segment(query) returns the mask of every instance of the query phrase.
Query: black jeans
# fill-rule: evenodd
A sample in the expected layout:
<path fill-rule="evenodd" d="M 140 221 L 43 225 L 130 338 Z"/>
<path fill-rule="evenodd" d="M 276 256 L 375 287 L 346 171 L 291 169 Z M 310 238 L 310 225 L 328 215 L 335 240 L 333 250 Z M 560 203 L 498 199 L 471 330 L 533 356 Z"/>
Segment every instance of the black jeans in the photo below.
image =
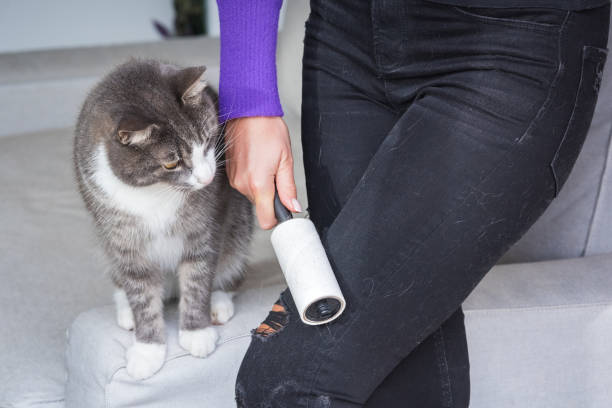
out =
<path fill-rule="evenodd" d="M 418 0 L 313 0 L 306 30 L 303 69 L 302 138 L 310 216 L 315 223 L 347 301 L 347 309 L 335 322 L 321 326 L 306 326 L 298 317 L 290 291 L 284 290 L 267 320 L 276 330 L 266 336 L 254 332 L 237 377 L 236 396 L 239 407 L 468 407 L 470 386 L 468 356 L 461 303 L 497 261 L 537 220 L 565 183 L 585 139 L 593 113 L 606 54 L 610 6 L 579 12 L 550 9 L 467 9 Z"/>

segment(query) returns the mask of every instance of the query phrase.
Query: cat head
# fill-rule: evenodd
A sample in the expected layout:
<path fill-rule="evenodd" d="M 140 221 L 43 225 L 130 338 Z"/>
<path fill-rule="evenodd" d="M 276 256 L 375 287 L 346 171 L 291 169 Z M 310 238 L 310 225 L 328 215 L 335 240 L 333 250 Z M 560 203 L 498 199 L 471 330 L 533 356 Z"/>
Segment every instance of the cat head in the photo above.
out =
<path fill-rule="evenodd" d="M 150 60 L 133 60 L 118 67 L 104 79 L 96 93 L 110 119 L 109 133 L 104 139 L 108 163 L 114 174 L 124 183 L 134 186 L 144 186 L 160 183 L 165 183 L 182 190 L 195 190 L 205 187 L 213 180 L 218 166 L 216 152 L 219 147 L 220 131 L 217 117 L 216 94 L 208 87 L 204 78 L 205 66 L 182 68 Z"/>

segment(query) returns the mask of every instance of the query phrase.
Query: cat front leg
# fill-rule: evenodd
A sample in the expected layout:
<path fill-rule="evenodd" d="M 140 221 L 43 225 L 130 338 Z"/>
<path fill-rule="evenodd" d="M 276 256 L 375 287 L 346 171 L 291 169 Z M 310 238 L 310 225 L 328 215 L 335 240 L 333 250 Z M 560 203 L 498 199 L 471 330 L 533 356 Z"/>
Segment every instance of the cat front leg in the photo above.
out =
<path fill-rule="evenodd" d="M 126 355 L 127 363 L 127 371 L 130 376 L 136 379 L 144 379 L 153 375 L 163 366 L 166 354 L 165 333 L 163 314 L 163 282 L 158 274 L 133 268 L 129 268 L 121 272 L 121 287 L 132 312 L 134 329 L 134 343 L 127 351 Z"/>
<path fill-rule="evenodd" d="M 244 280 L 245 276 L 245 266 L 246 250 L 242 247 L 229 247 L 224 249 L 218 263 L 213 282 L 213 289 L 211 299 L 211 313 L 212 323 L 216 325 L 221 325 L 227 323 L 234 314 L 234 305 L 233 300 L 238 288 Z"/>
<path fill-rule="evenodd" d="M 202 261 L 184 262 L 178 267 L 178 273 L 180 288 L 180 300 L 179 345 L 196 357 L 205 357 L 214 351 L 218 337 L 217 330 L 211 325 L 210 310 L 211 292 L 214 269 L 210 267 L 211 262 Z"/>
<path fill-rule="evenodd" d="M 216 325 L 226 324 L 234 314 L 234 310 L 233 297 L 236 292 L 228 291 L 217 290 L 212 292 L 211 299 L 211 313 L 212 323 Z"/>

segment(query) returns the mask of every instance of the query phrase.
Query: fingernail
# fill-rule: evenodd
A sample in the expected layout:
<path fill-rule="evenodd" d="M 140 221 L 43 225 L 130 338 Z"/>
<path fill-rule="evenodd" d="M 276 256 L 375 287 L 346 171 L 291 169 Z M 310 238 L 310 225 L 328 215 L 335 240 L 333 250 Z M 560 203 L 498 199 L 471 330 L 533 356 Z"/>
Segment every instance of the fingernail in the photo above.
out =
<path fill-rule="evenodd" d="M 293 208 L 298 212 L 302 212 L 302 210 L 301 206 L 297 200 L 298 199 L 293 198 L 292 201 Z"/>

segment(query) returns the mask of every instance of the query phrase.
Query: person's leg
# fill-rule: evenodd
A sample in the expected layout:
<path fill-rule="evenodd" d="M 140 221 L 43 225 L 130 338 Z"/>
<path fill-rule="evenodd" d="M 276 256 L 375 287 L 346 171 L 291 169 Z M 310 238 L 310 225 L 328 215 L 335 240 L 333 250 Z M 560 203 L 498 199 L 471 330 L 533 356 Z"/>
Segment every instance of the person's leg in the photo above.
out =
<path fill-rule="evenodd" d="M 321 235 L 348 304 L 344 315 L 328 325 L 311 327 L 301 324 L 288 289 L 282 293 L 279 302 L 285 312 L 284 327 L 268 337 L 254 335 L 238 375 L 236 387 L 238 406 L 326 406 L 331 407 L 362 406 L 386 377 L 457 310 L 467 295 L 507 249 L 535 222 L 565 181 L 579 151 L 591 117 L 597 91 L 597 80 L 605 55 L 604 50 L 608 15 L 573 12 L 556 35 L 544 26 L 512 24 L 502 21 L 492 25 L 488 17 L 474 30 L 455 8 L 424 5 L 415 8 L 406 2 L 405 8 L 396 10 L 405 23 L 402 28 L 429 24 L 430 31 L 442 37 L 450 32 L 465 41 L 465 35 L 482 29 L 481 45 L 497 49 L 474 51 L 473 44 L 463 41 L 464 49 L 449 50 L 441 55 L 455 57 L 454 61 L 435 61 L 429 65 L 431 81 L 415 90 L 400 82 L 408 77 L 404 72 L 394 79 L 391 65 L 384 66 L 392 52 L 379 54 L 378 64 L 388 78 L 386 93 L 394 101 L 411 100 L 410 106 L 389 131 L 331 226 Z M 324 69 L 341 76 L 343 65 L 330 63 Z M 409 55 L 412 69 L 425 54 Z M 415 49 L 419 51 L 419 31 L 414 33 Z M 435 56 L 435 42 L 425 49 Z M 433 22 L 444 21 L 444 32 Z M 495 37 L 504 44 L 484 41 Z M 518 36 L 508 42 L 508 31 Z"/>
<path fill-rule="evenodd" d="M 400 115 L 367 99 L 346 82 L 310 66 L 307 59 L 304 69 L 303 115 L 304 159 L 308 189 L 310 217 L 319 231 L 325 231 L 340 210 L 385 136 L 395 123 Z M 441 407 L 442 400 L 452 393 L 457 407 L 467 407 L 469 396 L 469 365 L 462 311 L 460 307 L 448 320 L 413 351 L 378 388 L 376 394 L 366 406 L 383 407 L 405 406 L 404 401 L 412 401 L 422 408 Z M 393 377 L 399 377 L 403 381 L 395 381 Z"/>
<path fill-rule="evenodd" d="M 339 33 L 318 17 L 319 5 L 313 3 L 313 14 L 307 24 L 303 73 L 302 138 L 310 217 L 320 233 L 325 231 L 336 217 L 386 136 L 401 116 L 401 112 L 385 102 L 385 83 L 376 77 L 374 56 L 367 52 L 372 43 L 372 35 L 367 29 L 371 17 L 368 4 L 352 4 L 336 3 L 336 7 L 342 7 L 343 19 L 337 22 L 344 27 L 359 27 L 361 39 L 349 38 L 343 41 Z M 455 313 L 401 362 L 372 395 L 366 406 L 391 408 L 405 405 L 405 401 L 410 401 L 422 408 L 441 407 L 452 393 L 455 407 L 467 407 L 470 393 L 468 352 L 462 311 L 460 306 Z M 344 41 L 351 41 L 362 47 L 361 52 L 351 52 L 352 58 L 359 58 L 359 62 L 340 60 L 332 47 L 325 46 L 333 40 L 336 47 L 344 47 Z M 329 63 L 335 60 L 337 66 L 343 66 L 342 77 L 335 75 Z M 368 6 L 364 11 L 357 6 Z"/>
<path fill-rule="evenodd" d="M 336 216 L 386 135 L 401 115 L 394 109 L 381 103 L 384 98 L 384 83 L 370 73 L 351 79 L 363 85 L 369 84 L 372 88 L 365 92 L 359 90 L 350 83 L 321 71 L 310 64 L 318 59 L 314 54 L 305 57 L 303 122 L 305 168 L 309 182 L 310 216 L 319 231 L 325 230 Z M 441 403 L 451 392 L 457 403 L 456 407 L 466 407 L 469 396 L 469 369 L 462 309 L 460 307 L 442 326 L 420 344 L 383 382 L 368 402 L 368 406 L 381 407 L 405 406 L 404 401 L 410 401 L 423 408 L 442 406 Z M 355 9 L 354 4 L 350 4 L 353 17 L 366 19 L 363 21 L 346 21 L 350 25 L 363 26 L 370 19 L 369 10 Z M 316 51 L 312 46 L 320 32 L 309 29 L 307 53 Z M 309 20 L 312 25 L 320 24 L 316 17 Z M 373 61 L 361 61 L 367 65 L 373 65 Z M 369 97 L 379 98 L 378 102 L 372 101 Z M 271 320 L 279 315 L 272 313 Z M 371 35 L 365 37 L 371 41 Z"/>

